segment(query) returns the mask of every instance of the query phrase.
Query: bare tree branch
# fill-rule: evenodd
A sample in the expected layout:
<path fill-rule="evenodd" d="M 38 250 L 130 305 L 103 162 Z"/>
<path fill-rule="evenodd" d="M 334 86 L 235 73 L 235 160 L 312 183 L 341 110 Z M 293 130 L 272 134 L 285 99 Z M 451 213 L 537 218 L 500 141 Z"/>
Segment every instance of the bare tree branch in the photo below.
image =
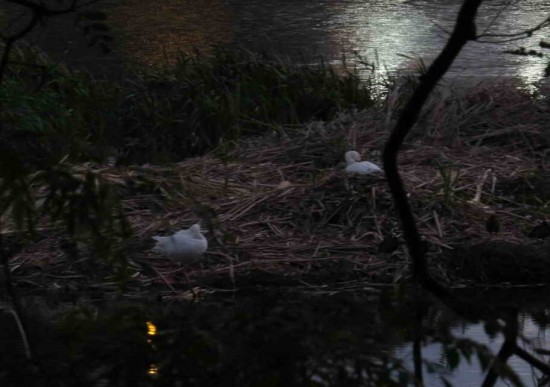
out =
<path fill-rule="evenodd" d="M 31 13 L 31 17 L 28 23 L 19 31 L 7 36 L 0 35 L 0 39 L 4 41 L 5 47 L 4 45 L 2 55 L 0 58 L 0 85 L 2 84 L 8 63 L 9 56 L 14 43 L 25 36 L 33 30 L 39 22 L 45 18 L 71 13 L 79 9 L 92 5 L 103 0 L 91 0 L 80 2 L 77 0 L 71 0 L 69 5 L 59 9 L 53 8 L 42 2 L 36 2 L 28 0 L 5 0 L 9 3 L 15 4 L 27 8 Z"/>
<path fill-rule="evenodd" d="M 522 348 L 515 344 L 513 351 L 514 354 L 522 359 L 531 365 L 537 368 L 542 372 L 550 376 L 550 366 L 544 362 L 538 359 L 526 351 Z"/>
<path fill-rule="evenodd" d="M 401 146 L 405 138 L 417 119 L 423 105 L 431 92 L 441 78 L 449 68 L 464 46 L 470 40 L 475 40 L 479 37 L 476 33 L 475 17 L 483 0 L 465 0 L 460 10 L 455 27 L 444 49 L 420 79 L 420 83 L 406 104 L 385 146 L 383 156 L 384 169 L 389 187 L 401 221 L 404 235 L 412 262 L 412 269 L 414 279 L 459 314 L 469 319 L 474 319 L 490 315 L 490 310 L 481 305 L 468 304 L 452 296 L 447 289 L 433 279 L 428 272 L 420 237 L 403 182 L 398 169 L 397 158 Z M 505 362 L 514 353 L 546 374 L 550 373 L 550 367 L 532 356 L 517 345 L 518 324 L 517 319 L 517 310 L 508 317 L 504 331 L 505 341 L 499 353 L 484 382 L 484 386 L 493 386 L 498 376 L 498 364 Z M 533 28 L 523 32 L 531 34 L 550 23 L 550 18 Z"/>
<path fill-rule="evenodd" d="M 482 384 L 482 387 L 492 387 L 496 382 L 499 375 L 499 368 L 506 363 L 513 354 L 515 346 L 517 348 L 517 339 L 519 330 L 518 321 L 519 316 L 517 311 L 513 311 L 506 319 L 506 323 L 504 329 L 504 341 L 497 355 L 494 359 L 490 367 Z"/>
<path fill-rule="evenodd" d="M 475 17 L 482 0 L 465 0 L 460 10 L 455 27 L 444 49 L 421 78 L 421 82 L 405 106 L 401 115 L 385 147 L 383 155 L 384 168 L 388 183 L 401 220 L 405 238 L 413 263 L 413 276 L 417 281 L 435 294 L 443 298 L 448 298 L 448 291 L 438 283 L 432 279 L 428 273 L 420 236 L 397 165 L 397 156 L 404 139 L 416 121 L 423 105 L 431 92 L 452 63 L 463 47 L 468 41 L 476 39 Z"/>
<path fill-rule="evenodd" d="M 492 19 L 491 21 L 485 28 L 482 35 L 486 33 L 489 29 L 493 27 L 496 22 L 500 17 L 506 8 L 507 9 L 513 2 L 517 3 L 517 0 L 509 0 L 501 7 Z"/>
<path fill-rule="evenodd" d="M 484 43 L 500 43 L 512 41 L 527 38 L 532 36 L 534 32 L 538 31 L 549 26 L 550 26 L 550 16 L 532 28 L 520 32 L 508 34 L 491 34 L 485 33 L 481 34 L 476 37 L 477 42 Z M 493 38 L 495 39 L 484 40 L 479 38 Z"/>

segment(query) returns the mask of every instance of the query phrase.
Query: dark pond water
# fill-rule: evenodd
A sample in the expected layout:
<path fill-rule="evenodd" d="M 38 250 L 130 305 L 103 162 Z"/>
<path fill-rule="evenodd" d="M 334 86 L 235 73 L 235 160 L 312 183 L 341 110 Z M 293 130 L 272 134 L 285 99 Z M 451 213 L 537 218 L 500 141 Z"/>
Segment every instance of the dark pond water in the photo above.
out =
<path fill-rule="evenodd" d="M 40 298 L 27 298 L 26 303 L 31 320 L 31 341 L 35 344 L 43 373 L 24 366 L 20 341 L 7 305 L 0 314 L 0 386 L 42 385 L 71 386 L 371 386 L 414 385 L 414 348 L 417 343 L 426 386 L 442 386 L 444 379 L 454 386 L 480 386 L 485 374 L 478 359 L 498 353 L 503 339 L 496 326 L 505 323 L 499 314 L 502 308 L 519 308 L 520 345 L 532 354 L 534 348 L 549 348 L 546 339 L 550 308 L 541 291 L 488 294 L 489 305 L 499 305 L 492 320 L 478 323 L 466 323 L 448 309 L 422 295 L 418 297 L 406 295 L 398 287 L 383 292 L 358 284 L 353 291 L 296 290 L 292 291 L 265 291 L 225 296 L 212 295 L 193 301 L 78 302 L 70 305 Z M 508 364 L 525 386 L 536 386 L 542 375 L 521 359 L 512 357 Z M 543 361 L 549 361 L 547 355 L 537 355 Z M 499 379 L 496 386 L 510 385 Z"/>
<path fill-rule="evenodd" d="M 418 58 L 428 63 L 437 55 L 443 46 L 454 23 L 461 0 L 221 0 L 168 0 L 154 2 L 137 0 L 108 1 L 101 3 L 109 16 L 109 24 L 113 29 L 115 54 L 104 58 L 96 48 L 88 49 L 80 33 L 73 32 L 71 18 L 52 20 L 34 39 L 41 45 L 71 63 L 97 70 L 102 66 L 111 70 L 119 62 L 154 64 L 175 60 L 179 52 L 185 52 L 195 48 L 206 51 L 216 44 L 279 52 L 286 56 L 300 57 L 304 55 L 314 62 L 321 56 L 328 62 L 339 63 L 344 52 L 351 63 L 356 60 L 354 53 L 376 63 L 378 72 L 415 68 Z M 536 33 L 528 39 L 497 44 L 474 42 L 467 45 L 449 73 L 447 78 L 469 83 L 502 77 L 512 77 L 528 83 L 540 80 L 549 58 L 529 57 L 506 54 L 502 51 L 524 46 L 529 49 L 537 49 L 541 39 L 550 37 L 549 29 Z M 485 1 L 478 18 L 478 31 L 493 34 L 511 34 L 535 26 L 550 15 L 550 2 L 543 0 L 511 1 Z"/>

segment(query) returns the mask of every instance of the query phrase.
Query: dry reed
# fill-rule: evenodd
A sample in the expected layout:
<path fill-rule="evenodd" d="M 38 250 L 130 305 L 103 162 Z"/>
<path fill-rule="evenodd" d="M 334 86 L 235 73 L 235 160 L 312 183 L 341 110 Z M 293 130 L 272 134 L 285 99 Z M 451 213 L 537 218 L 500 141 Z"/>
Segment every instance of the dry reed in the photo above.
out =
<path fill-rule="evenodd" d="M 129 258 L 151 264 L 159 275 L 146 274 L 138 264 L 132 282 L 137 290 L 156 285 L 166 289 L 195 288 L 228 289 L 262 281 L 313 285 L 360 280 L 372 283 L 390 283 L 401 279 L 406 270 L 408 259 L 402 242 L 394 253 L 379 253 L 378 244 L 390 233 L 402 240 L 399 224 L 385 180 L 381 177 L 351 178 L 343 174 L 343 152 L 355 148 L 377 163 L 397 110 L 389 112 L 386 106 L 359 112 L 347 112 L 330 122 L 315 122 L 300 128 L 278 128 L 271 134 L 243 139 L 219 157 L 212 153 L 167 166 L 148 165 L 127 167 L 89 165 L 120 186 L 126 213 L 133 229 Z M 522 179 L 528 183 L 531 177 L 544 172 L 546 151 L 550 148 L 550 109 L 548 102 L 535 100 L 515 89 L 491 89 L 481 86 L 460 96 L 453 96 L 443 102 L 435 96 L 400 155 L 401 169 L 421 232 L 429 246 L 427 254 L 433 268 L 444 276 L 440 261 L 441 254 L 458 243 L 494 239 L 522 242 L 526 230 L 538 220 L 549 217 L 550 200 L 535 189 L 531 193 L 538 201 L 527 201 L 510 193 L 510 186 Z M 43 280 L 82 279 L 59 246 L 60 234 L 45 229 L 43 240 L 27 248 L 12 259 L 14 269 L 26 283 L 41 286 Z M 182 268 L 150 252 L 151 236 L 184 228 L 200 220 L 210 245 L 203 265 Z M 495 236 L 485 232 L 485 218 L 495 213 L 501 222 L 501 232 Z"/>

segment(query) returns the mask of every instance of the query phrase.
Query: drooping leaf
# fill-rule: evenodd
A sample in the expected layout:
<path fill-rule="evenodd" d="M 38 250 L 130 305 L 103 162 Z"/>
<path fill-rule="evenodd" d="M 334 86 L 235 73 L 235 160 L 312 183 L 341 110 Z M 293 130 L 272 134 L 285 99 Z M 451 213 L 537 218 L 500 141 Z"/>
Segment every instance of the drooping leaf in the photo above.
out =
<path fill-rule="evenodd" d="M 445 356 L 448 365 L 451 370 L 455 370 L 457 368 L 460 363 L 460 355 L 457 349 L 455 348 L 447 348 L 445 351 Z"/>

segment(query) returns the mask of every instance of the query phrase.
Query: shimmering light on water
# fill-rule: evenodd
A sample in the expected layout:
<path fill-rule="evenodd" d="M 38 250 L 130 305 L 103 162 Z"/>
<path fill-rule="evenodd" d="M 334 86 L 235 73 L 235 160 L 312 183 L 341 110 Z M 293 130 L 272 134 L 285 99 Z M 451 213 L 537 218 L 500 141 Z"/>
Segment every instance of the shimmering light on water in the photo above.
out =
<path fill-rule="evenodd" d="M 380 71 L 387 70 L 391 73 L 403 69 L 414 69 L 415 61 L 406 58 L 419 58 L 428 64 L 437 56 L 445 44 L 454 25 L 457 12 L 462 1 L 414 2 L 410 1 L 396 2 L 389 5 L 384 1 L 369 1 L 358 3 L 352 2 L 341 15 L 336 16 L 343 28 L 351 31 L 348 35 L 351 48 L 361 56 L 377 60 Z M 472 42 L 467 45 L 449 72 L 448 77 L 466 79 L 471 83 L 478 82 L 485 77 L 516 77 L 526 83 L 537 81 L 542 77 L 548 58 L 519 56 L 503 53 L 521 46 L 525 46 L 537 49 L 539 40 L 546 35 L 541 32 L 531 38 L 518 41 L 502 43 L 503 38 L 493 38 L 501 43 L 487 43 Z M 478 18 L 478 32 L 495 34 L 516 33 L 539 24 L 550 12 L 550 3 L 534 1 L 511 7 L 505 7 L 505 1 L 491 3 L 483 7 Z"/>
<path fill-rule="evenodd" d="M 124 0 L 116 3 L 109 11 L 113 26 L 119 35 L 120 48 L 128 58 L 147 64 L 156 64 L 176 61 L 179 52 L 188 52 L 195 48 L 206 52 L 216 43 L 256 50 L 267 50 L 290 56 L 323 57 L 327 63 L 340 63 L 344 52 L 351 63 L 354 55 L 376 63 L 377 74 L 382 75 L 404 69 L 414 70 L 418 58 L 428 64 L 437 56 L 446 42 L 453 27 L 462 0 L 428 1 L 351 0 L 344 2 L 321 0 L 290 1 L 250 0 L 217 1 L 173 0 L 161 2 L 140 2 L 136 0 Z M 524 46 L 535 50 L 544 33 L 539 33 L 528 39 L 497 44 L 472 42 L 467 45 L 446 77 L 471 85 L 488 78 L 513 77 L 526 84 L 542 79 L 548 58 L 516 56 L 502 52 Z M 550 14 L 550 3 L 542 0 L 511 2 L 502 0 L 489 2 L 481 9 L 478 19 L 478 32 L 494 34 L 515 33 L 537 25 Z"/>
<path fill-rule="evenodd" d="M 348 59 L 348 64 L 360 57 L 376 63 L 378 74 L 413 68 L 419 58 L 429 64 L 438 54 L 446 42 L 454 25 L 461 0 L 354 0 L 340 1 L 318 0 L 170 0 L 163 1 L 107 0 L 102 2 L 114 35 L 114 52 L 124 61 L 153 65 L 175 62 L 182 52 L 187 53 L 195 49 L 207 52 L 215 45 L 220 45 L 272 52 L 312 63 L 322 57 L 326 63 L 341 63 L 343 53 Z M 525 84 L 543 79 L 544 71 L 549 59 L 549 50 L 544 50 L 545 58 L 512 55 L 504 52 L 522 47 L 538 50 L 540 39 L 549 39 L 550 29 L 537 32 L 529 39 L 500 43 L 469 42 L 463 50 L 448 73 L 447 78 L 471 85 L 487 79 L 515 77 Z M 478 17 L 478 33 L 497 34 L 517 33 L 535 26 L 550 15 L 550 3 L 546 0 L 530 0 L 520 1 L 496 0 L 484 3 Z M 75 26 L 71 20 L 63 27 L 45 26 L 35 39 L 43 45 L 57 52 L 60 59 L 97 69 L 99 64 L 113 68 L 112 57 L 102 57 L 87 46 L 80 33 L 75 34 L 69 26 Z M 486 37 L 482 40 L 502 41 L 502 37 Z"/>

